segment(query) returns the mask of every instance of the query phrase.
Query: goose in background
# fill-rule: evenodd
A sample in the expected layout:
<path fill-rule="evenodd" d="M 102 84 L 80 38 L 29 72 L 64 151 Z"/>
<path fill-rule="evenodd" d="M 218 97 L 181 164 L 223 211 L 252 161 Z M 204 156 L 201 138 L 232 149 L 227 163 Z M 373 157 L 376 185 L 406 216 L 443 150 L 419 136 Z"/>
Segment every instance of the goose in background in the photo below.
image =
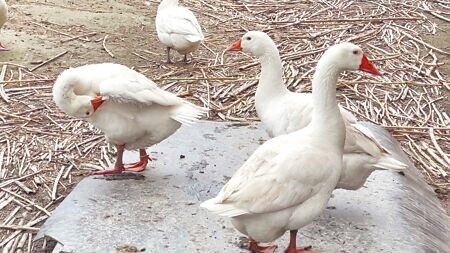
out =
<path fill-rule="evenodd" d="M 7 20 L 8 16 L 8 7 L 5 1 L 6 0 L 0 0 L 0 29 L 2 28 L 4 24 Z M 0 41 L 0 51 L 8 51 L 8 50 Z"/>
<path fill-rule="evenodd" d="M 179 53 L 184 55 L 184 61 L 187 62 L 187 55 L 197 49 L 204 38 L 201 28 L 194 14 L 187 8 L 179 5 L 179 0 L 162 0 L 158 7 L 155 23 L 157 34 L 159 39 L 167 48 L 167 61 L 171 63 L 170 50 L 173 49 Z"/>

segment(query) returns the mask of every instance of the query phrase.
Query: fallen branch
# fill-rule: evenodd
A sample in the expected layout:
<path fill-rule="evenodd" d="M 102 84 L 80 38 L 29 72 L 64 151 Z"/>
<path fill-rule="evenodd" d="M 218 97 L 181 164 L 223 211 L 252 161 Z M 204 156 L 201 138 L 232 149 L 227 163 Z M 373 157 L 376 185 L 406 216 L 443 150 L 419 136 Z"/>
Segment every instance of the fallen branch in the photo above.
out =
<path fill-rule="evenodd" d="M 13 225 L 0 225 L 0 229 L 15 230 L 23 230 L 27 231 L 36 232 L 40 230 L 39 228 L 31 227 L 27 226 Z"/>
<path fill-rule="evenodd" d="M 102 43 L 103 49 L 113 58 L 115 57 L 113 53 L 106 47 L 106 41 L 108 37 L 108 35 L 105 35 L 105 36 Z"/>
<path fill-rule="evenodd" d="M 67 51 L 65 51 L 45 61 L 30 69 L 28 70 L 31 72 L 32 72 L 37 69 L 49 63 L 54 61 L 59 58 L 63 56 L 67 53 L 69 52 Z"/>

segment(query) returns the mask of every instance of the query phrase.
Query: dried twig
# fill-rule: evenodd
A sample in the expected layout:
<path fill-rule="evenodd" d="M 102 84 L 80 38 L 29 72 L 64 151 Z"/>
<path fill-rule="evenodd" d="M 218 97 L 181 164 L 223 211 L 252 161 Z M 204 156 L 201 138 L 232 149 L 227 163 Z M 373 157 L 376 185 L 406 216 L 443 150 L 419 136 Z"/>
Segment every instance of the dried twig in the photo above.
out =
<path fill-rule="evenodd" d="M 67 51 L 63 51 L 65 52 L 60 53 L 57 55 L 39 64 L 34 67 L 29 69 L 30 72 L 32 72 L 37 69 L 49 63 L 54 61 L 59 58 L 63 56 L 67 53 L 69 52 Z"/>
<path fill-rule="evenodd" d="M 55 179 L 52 190 L 51 199 L 54 200 L 56 199 L 56 194 L 58 185 L 65 168 L 66 167 L 61 167 L 61 168 L 58 174 Z"/>
<path fill-rule="evenodd" d="M 35 232 L 39 231 L 39 228 L 26 226 L 9 225 L 0 225 L 0 229 L 17 230 L 23 230 Z"/>
<path fill-rule="evenodd" d="M 104 50 L 113 58 L 114 58 L 114 54 L 106 47 L 106 41 L 108 37 L 108 35 L 105 35 L 104 39 L 103 37 L 102 45 Z"/>
<path fill-rule="evenodd" d="M 98 34 L 96 33 L 98 32 L 89 32 L 91 33 L 87 33 L 76 36 L 66 39 L 61 40 L 61 43 L 70 42 L 68 41 L 76 40 L 81 38 L 85 38 L 90 37 Z"/>

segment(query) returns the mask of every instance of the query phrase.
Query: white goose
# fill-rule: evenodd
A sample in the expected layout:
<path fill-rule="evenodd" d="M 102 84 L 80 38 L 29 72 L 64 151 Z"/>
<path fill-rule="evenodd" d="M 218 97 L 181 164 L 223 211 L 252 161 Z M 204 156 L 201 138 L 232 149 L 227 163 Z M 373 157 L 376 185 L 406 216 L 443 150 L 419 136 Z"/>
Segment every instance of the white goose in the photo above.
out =
<path fill-rule="evenodd" d="M 170 136 L 183 124 L 189 125 L 195 122 L 206 112 L 206 108 L 201 108 L 157 87 L 155 83 L 148 79 L 143 75 L 122 65 L 110 63 L 102 63 L 83 66 L 66 70 L 59 75 L 53 87 L 53 98 L 57 106 L 63 111 L 71 116 L 84 119 L 103 131 L 108 141 L 117 147 L 117 158 L 113 168 L 97 172 L 96 174 L 113 174 L 120 173 L 125 170 L 132 171 L 141 171 L 145 169 L 149 158 L 146 153 L 145 148 L 158 143 Z M 136 163 L 123 165 L 122 158 L 124 149 L 140 149 L 140 161 Z"/>
<path fill-rule="evenodd" d="M 185 7 L 179 6 L 178 0 L 162 0 L 158 7 L 155 23 L 157 34 L 159 39 L 167 48 L 167 58 L 168 62 L 171 62 L 170 57 L 170 50 L 173 49 L 182 54 L 184 54 L 184 61 L 187 62 L 187 55 L 197 49 L 204 38 L 201 28 L 196 18 L 192 12 Z"/>
<path fill-rule="evenodd" d="M 309 93 L 295 93 L 290 91 L 284 86 L 282 78 L 282 65 L 278 50 L 275 44 L 267 34 L 257 31 L 250 31 L 228 49 L 230 51 L 241 50 L 259 58 L 262 66 L 260 79 L 256 92 L 255 105 L 257 113 L 259 117 L 265 126 L 267 131 L 271 137 L 292 132 L 307 126 L 311 120 L 313 107 L 313 96 Z M 389 151 L 386 149 L 374 138 L 372 133 L 365 127 L 357 122 L 356 118 L 349 112 L 342 108 L 340 108 L 346 127 L 346 139 L 343 158 L 344 164 L 342 173 L 337 188 L 341 188 L 349 190 L 356 190 L 363 186 L 369 175 L 375 170 L 384 170 L 388 169 L 397 171 L 403 169 L 407 166 L 399 161 L 393 158 Z"/>
<path fill-rule="evenodd" d="M 7 20 L 8 16 L 8 7 L 5 1 L 6 0 L 0 0 L 0 29 L 2 28 L 4 24 Z M 8 51 L 8 49 L 2 45 L 1 41 L 0 43 L 0 51 Z"/>
<path fill-rule="evenodd" d="M 260 246 L 257 242 L 271 242 L 281 236 L 285 231 L 290 230 L 290 243 L 285 253 L 303 252 L 304 249 L 296 249 L 296 236 L 297 230 L 313 221 L 324 209 L 340 177 L 345 136 L 345 126 L 338 107 L 336 97 L 336 84 L 339 73 L 345 70 L 362 70 L 378 75 L 378 71 L 367 58 L 359 47 L 350 43 L 342 43 L 329 48 L 324 54 L 318 63 L 312 82 L 312 99 L 313 107 L 311 123 L 305 128 L 270 139 L 256 150 L 244 164 L 236 172 L 215 198 L 203 202 L 201 206 L 219 215 L 230 217 L 235 228 L 250 238 L 249 250 L 256 252 L 273 252 L 276 246 Z"/>

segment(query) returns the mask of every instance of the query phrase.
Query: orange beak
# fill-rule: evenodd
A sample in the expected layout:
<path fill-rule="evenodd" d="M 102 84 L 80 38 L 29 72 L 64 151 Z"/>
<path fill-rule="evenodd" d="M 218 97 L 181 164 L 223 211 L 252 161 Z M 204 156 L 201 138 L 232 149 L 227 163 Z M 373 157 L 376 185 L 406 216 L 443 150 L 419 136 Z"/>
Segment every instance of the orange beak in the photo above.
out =
<path fill-rule="evenodd" d="M 238 40 L 231 45 L 231 46 L 226 49 L 226 51 L 240 51 L 242 50 L 241 43 L 241 39 Z"/>
<path fill-rule="evenodd" d="M 95 98 L 91 99 L 91 103 L 94 110 L 94 112 L 99 108 L 101 104 L 105 101 L 102 96 L 96 96 Z"/>
<path fill-rule="evenodd" d="M 359 69 L 362 71 L 363 71 L 376 75 L 380 75 L 380 73 L 377 69 L 373 64 L 374 63 L 370 62 L 366 56 L 366 55 L 363 54 L 363 56 L 360 65 Z"/>

